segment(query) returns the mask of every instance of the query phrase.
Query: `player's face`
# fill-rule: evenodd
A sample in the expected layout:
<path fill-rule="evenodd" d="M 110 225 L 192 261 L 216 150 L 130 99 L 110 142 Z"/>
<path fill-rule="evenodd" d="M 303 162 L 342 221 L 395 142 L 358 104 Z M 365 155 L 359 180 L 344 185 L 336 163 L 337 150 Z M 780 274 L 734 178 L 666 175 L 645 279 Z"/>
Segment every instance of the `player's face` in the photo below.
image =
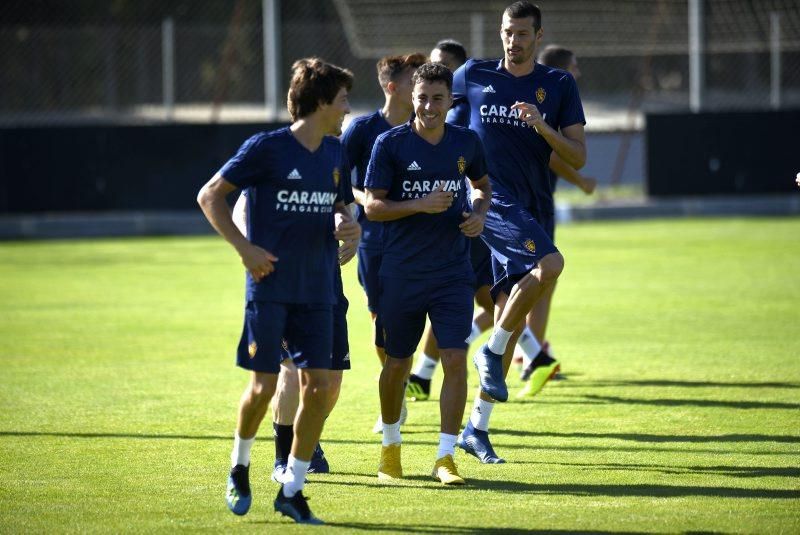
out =
<path fill-rule="evenodd" d="M 404 103 L 410 107 L 412 106 L 412 93 L 413 89 L 412 78 L 415 68 L 406 68 L 393 82 L 394 95 L 397 97 L 400 102 Z"/>
<path fill-rule="evenodd" d="M 454 71 L 460 66 L 454 55 L 443 51 L 437 48 L 436 48 L 431 51 L 430 56 L 430 61 L 444 64 L 450 71 Z"/>
<path fill-rule="evenodd" d="M 579 79 L 581 77 L 581 73 L 575 56 L 572 56 L 570 63 L 567 69 L 568 72 L 572 75 L 575 80 Z"/>
<path fill-rule="evenodd" d="M 348 97 L 348 93 L 346 88 L 341 88 L 334 99 L 331 104 L 320 104 L 320 110 L 324 112 L 328 128 L 327 133 L 332 135 L 339 136 L 342 132 L 342 126 L 345 115 L 350 113 L 350 109 Z"/>
<path fill-rule="evenodd" d="M 504 13 L 501 26 L 501 39 L 502 39 L 506 63 L 523 64 L 532 61 L 543 34 L 542 28 L 537 33 L 533 25 L 534 21 L 533 17 L 517 18 L 511 18 Z"/>
<path fill-rule="evenodd" d="M 417 125 L 430 130 L 441 128 L 445 121 L 447 113 L 452 104 L 452 96 L 445 82 L 439 81 L 429 82 L 421 79 L 414 87 L 413 92 L 413 100 L 416 117 L 415 121 Z"/>

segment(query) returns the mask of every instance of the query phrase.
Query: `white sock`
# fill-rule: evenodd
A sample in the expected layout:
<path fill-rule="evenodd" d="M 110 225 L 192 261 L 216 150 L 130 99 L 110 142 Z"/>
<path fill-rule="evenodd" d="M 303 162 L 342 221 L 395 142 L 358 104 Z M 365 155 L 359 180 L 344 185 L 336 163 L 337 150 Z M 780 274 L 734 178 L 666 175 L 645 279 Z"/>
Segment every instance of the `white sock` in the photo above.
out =
<path fill-rule="evenodd" d="M 471 344 L 483 333 L 480 327 L 477 323 L 473 321 L 471 334 L 469 336 L 466 340 L 466 344 Z"/>
<path fill-rule="evenodd" d="M 478 397 L 475 400 L 472 412 L 470 416 L 470 421 L 475 429 L 486 431 L 488 432 L 489 420 L 494 407 L 494 403 L 484 400 Z"/>
<path fill-rule="evenodd" d="M 233 467 L 240 464 L 246 466 L 250 465 L 250 451 L 255 440 L 255 436 L 249 439 L 243 439 L 235 432 L 233 448 L 231 454 L 231 466 Z"/>
<path fill-rule="evenodd" d="M 415 375 L 423 379 L 431 379 L 438 364 L 438 360 L 435 360 L 423 353 L 418 360 L 417 367 L 411 372 Z"/>
<path fill-rule="evenodd" d="M 507 331 L 498 325 L 496 325 L 489 339 L 488 344 L 489 350 L 496 354 L 501 355 L 505 353 L 507 344 L 512 334 L 512 331 Z"/>
<path fill-rule="evenodd" d="M 529 327 L 526 326 L 518 340 L 517 344 L 522 350 L 524 354 L 523 361 L 523 365 L 527 367 L 541 351 L 541 345 L 532 332 Z"/>
<path fill-rule="evenodd" d="M 458 436 L 444 433 L 440 433 L 439 440 L 439 446 L 437 456 L 437 460 L 442 458 L 447 455 L 454 456 L 455 452 L 455 445 Z"/>
<path fill-rule="evenodd" d="M 307 471 L 311 461 L 303 461 L 296 458 L 290 454 L 288 459 L 287 466 L 283 481 L 284 481 L 283 492 L 285 497 L 289 498 L 293 497 L 296 493 L 303 490 Z"/>
<path fill-rule="evenodd" d="M 383 423 L 383 432 L 382 445 L 386 446 L 397 443 L 401 443 L 400 424 L 399 420 L 393 424 Z"/>

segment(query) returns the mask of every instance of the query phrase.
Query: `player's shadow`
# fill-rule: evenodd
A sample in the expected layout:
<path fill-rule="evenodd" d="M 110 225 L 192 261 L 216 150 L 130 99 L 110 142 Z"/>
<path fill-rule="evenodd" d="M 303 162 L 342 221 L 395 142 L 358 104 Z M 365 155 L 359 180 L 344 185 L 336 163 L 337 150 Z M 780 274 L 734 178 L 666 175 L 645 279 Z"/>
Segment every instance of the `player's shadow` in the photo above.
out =
<path fill-rule="evenodd" d="M 573 467 L 584 467 L 591 470 L 610 471 L 620 471 L 629 472 L 633 471 L 646 472 L 653 472 L 672 475 L 691 475 L 695 474 L 710 475 L 715 475 L 740 478 L 784 477 L 791 478 L 800 478 L 800 468 L 792 467 L 756 467 L 734 466 L 691 466 L 636 464 L 599 463 L 578 463 L 534 461 L 523 461 L 518 464 L 551 465 Z"/>
<path fill-rule="evenodd" d="M 667 380 L 591 380 L 589 381 L 575 381 L 568 383 L 564 383 L 565 386 L 574 388 L 601 387 L 669 387 L 692 388 L 751 388 L 760 389 L 764 388 L 783 389 L 796 389 L 800 388 L 800 383 L 788 382 L 735 382 L 713 381 L 689 381 Z M 552 385 L 558 384 L 556 383 L 549 383 Z"/>
<path fill-rule="evenodd" d="M 775 402 L 767 401 L 739 400 L 735 401 L 731 400 L 683 399 L 648 399 L 626 398 L 614 396 L 605 396 L 586 394 L 584 398 L 591 401 L 596 401 L 614 404 L 627 404 L 666 407 L 682 407 L 686 406 L 697 407 L 748 409 L 800 409 L 800 403 Z"/>
<path fill-rule="evenodd" d="M 578 432 L 550 432 L 528 431 L 509 429 L 495 429 L 491 431 L 493 436 L 537 437 L 548 438 L 610 439 L 647 443 L 785 443 L 800 443 L 800 436 L 786 435 L 742 434 L 712 435 L 666 435 L 635 433 L 600 433 Z"/>
<path fill-rule="evenodd" d="M 643 532 L 601 531 L 542 529 L 533 529 L 502 527 L 464 527 L 451 525 L 417 524 L 413 524 L 405 526 L 360 522 L 327 522 L 324 527 L 344 528 L 349 531 L 377 531 L 393 533 L 415 533 L 452 534 L 456 535 L 465 534 L 542 534 L 565 535 L 581 534 L 596 535 L 604 535 L 638 533 Z"/>

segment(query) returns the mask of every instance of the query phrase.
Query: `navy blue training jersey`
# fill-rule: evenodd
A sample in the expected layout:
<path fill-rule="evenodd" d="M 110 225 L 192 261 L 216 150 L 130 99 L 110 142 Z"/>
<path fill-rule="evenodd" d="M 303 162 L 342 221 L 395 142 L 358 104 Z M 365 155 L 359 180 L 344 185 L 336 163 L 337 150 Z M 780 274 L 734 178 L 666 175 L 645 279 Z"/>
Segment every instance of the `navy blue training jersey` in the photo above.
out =
<path fill-rule="evenodd" d="M 437 145 L 432 145 L 414 132 L 410 122 L 392 129 L 378 137 L 374 145 L 365 184 L 368 189 L 388 190 L 387 199 L 394 201 L 405 201 L 424 197 L 444 183 L 444 190 L 454 192 L 453 204 L 446 211 L 436 214 L 419 213 L 384 223 L 383 242 L 383 255 L 380 271 L 381 276 L 399 278 L 472 277 L 468 239 L 457 226 L 464 221 L 463 212 L 472 210 L 465 177 L 477 180 L 488 174 L 482 144 L 474 132 L 458 126 L 446 125 L 444 136 Z"/>
<path fill-rule="evenodd" d="M 353 120 L 342 135 L 341 140 L 345 147 L 348 159 L 355 171 L 353 186 L 363 191 L 369 162 L 375 140 L 381 134 L 392 128 L 379 110 L 371 114 L 359 117 Z M 362 206 L 356 205 L 356 217 L 362 228 L 362 235 L 359 247 L 367 249 L 380 250 L 382 242 L 382 223 L 369 221 Z"/>
<path fill-rule="evenodd" d="M 256 284 L 248 271 L 246 297 L 249 301 L 332 304 L 336 302 L 334 280 L 337 261 L 337 242 L 333 236 L 335 203 L 352 200 L 348 177 L 349 167 L 343 147 L 336 137 L 326 136 L 316 151 L 311 152 L 299 143 L 286 127 L 275 131 L 259 133 L 248 139 L 239 150 L 220 170 L 221 177 L 240 188 L 247 188 L 247 233 L 249 241 L 279 257 L 273 272 Z"/>
<path fill-rule="evenodd" d="M 554 209 L 551 184 L 548 169 L 552 148 L 535 130 L 518 118 L 518 112 L 510 107 L 518 101 L 534 104 L 548 124 L 556 130 L 580 123 L 585 124 L 584 113 L 575 81 L 569 73 L 536 63 L 533 72 L 525 76 L 515 77 L 504 68 L 501 60 L 476 61 L 470 59 L 454 73 L 453 94 L 457 106 L 464 101 L 469 103 L 469 127 L 478 133 L 485 147 L 493 195 L 510 197 L 529 209 L 542 213 L 552 213 Z M 450 114 L 447 120 L 455 120 Z"/>

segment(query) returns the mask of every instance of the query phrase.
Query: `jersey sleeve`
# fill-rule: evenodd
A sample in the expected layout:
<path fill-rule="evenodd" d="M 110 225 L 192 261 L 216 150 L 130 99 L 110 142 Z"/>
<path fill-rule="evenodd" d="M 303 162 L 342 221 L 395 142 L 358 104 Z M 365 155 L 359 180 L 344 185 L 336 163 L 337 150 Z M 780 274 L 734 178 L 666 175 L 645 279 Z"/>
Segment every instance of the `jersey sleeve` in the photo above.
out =
<path fill-rule="evenodd" d="M 466 70 L 471 61 L 469 61 L 456 70 L 453 76 L 453 85 L 452 89 L 453 99 L 453 105 L 447 116 L 447 122 L 455 125 L 469 127 L 470 115 L 470 111 L 466 88 Z"/>
<path fill-rule="evenodd" d="M 219 173 L 225 180 L 240 188 L 246 188 L 262 181 L 266 175 L 264 171 L 268 168 L 265 164 L 266 148 L 266 142 L 263 135 L 257 134 L 244 142 L 235 155 L 224 164 Z"/>
<path fill-rule="evenodd" d="M 371 156 L 367 170 L 364 187 L 372 189 L 389 190 L 392 182 L 392 166 L 391 157 L 387 148 L 387 138 L 382 135 L 377 138 L 373 147 Z"/>
<path fill-rule="evenodd" d="M 562 99 L 558 117 L 559 121 L 559 128 L 564 128 L 578 123 L 586 125 L 586 123 L 583 109 L 576 82 L 571 75 L 566 74 L 561 81 L 561 85 L 564 95 Z"/>
<path fill-rule="evenodd" d="M 352 167 L 351 172 L 351 177 L 352 185 L 359 189 L 363 189 L 364 185 L 359 183 L 359 176 L 363 174 L 356 168 L 358 164 L 360 155 L 363 150 L 364 129 L 360 121 L 352 121 L 340 138 L 345 150 L 345 156 Z"/>
<path fill-rule="evenodd" d="M 472 180 L 478 180 L 488 174 L 488 167 L 486 161 L 484 147 L 478 135 L 474 132 L 470 130 L 469 133 L 473 142 L 473 156 L 466 169 L 466 175 Z"/>

